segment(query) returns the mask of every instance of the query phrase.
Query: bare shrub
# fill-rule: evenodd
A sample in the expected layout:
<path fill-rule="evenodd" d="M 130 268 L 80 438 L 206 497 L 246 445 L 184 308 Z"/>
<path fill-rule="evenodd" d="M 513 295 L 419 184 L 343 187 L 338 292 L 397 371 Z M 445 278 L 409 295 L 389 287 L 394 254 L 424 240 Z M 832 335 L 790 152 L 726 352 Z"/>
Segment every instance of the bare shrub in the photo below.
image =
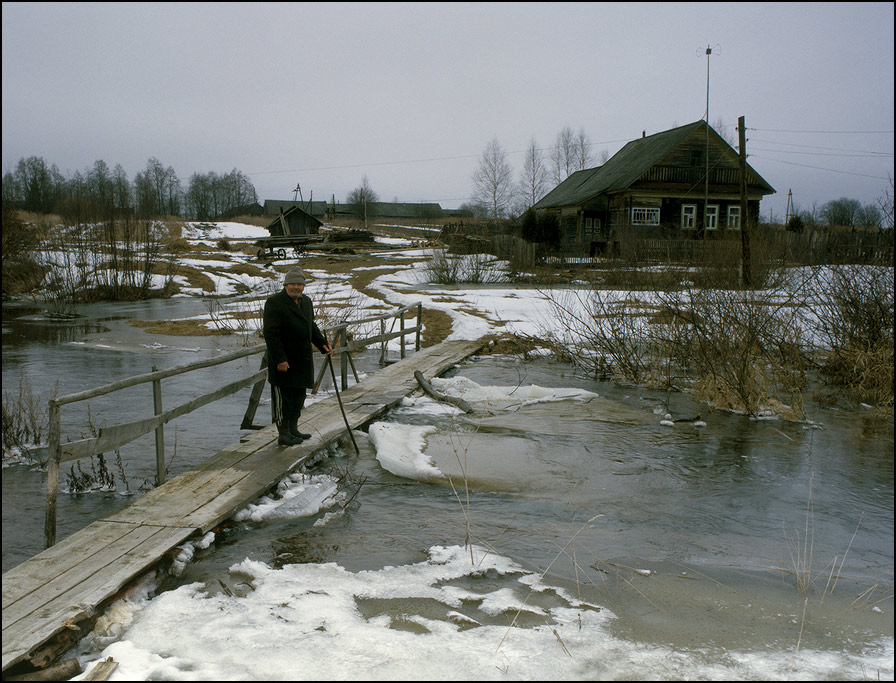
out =
<path fill-rule="evenodd" d="M 42 444 L 45 431 L 48 427 L 46 401 L 42 401 L 33 391 L 26 378 L 20 376 L 17 392 L 3 391 L 2 408 L 2 456 L 4 460 L 18 455 L 24 447 Z M 55 398 L 58 387 L 53 390 L 51 398 Z"/>
<path fill-rule="evenodd" d="M 43 286 L 54 313 L 69 314 L 75 303 L 104 300 L 136 300 L 149 298 L 159 291 L 167 291 L 173 278 L 174 260 L 163 253 L 163 239 L 168 230 L 162 222 L 136 219 L 129 216 L 92 223 L 81 222 L 78 214 L 67 215 L 64 224 L 54 227 L 43 244 L 40 264 L 48 271 Z M 166 280 L 161 287 L 153 288 L 154 277 L 160 270 L 165 273 Z"/>
<path fill-rule="evenodd" d="M 885 407 L 893 407 L 894 301 L 894 272 L 892 267 L 878 267 L 834 266 L 827 269 L 819 269 L 812 281 L 812 310 L 811 326 L 823 346 L 821 367 L 825 376 L 835 387 L 845 390 L 845 397 L 852 402 L 863 402 Z"/>
<path fill-rule="evenodd" d="M 441 249 L 436 249 L 431 252 L 429 260 L 425 268 L 424 273 L 427 281 L 434 284 L 454 284 L 458 282 L 460 265 L 459 260 L 448 256 L 447 250 Z"/>
<path fill-rule="evenodd" d="M 173 253 L 184 253 L 192 251 L 192 247 L 188 241 L 185 238 L 179 237 L 169 241 L 165 245 L 166 250 Z"/>
<path fill-rule="evenodd" d="M 701 288 L 692 285 L 649 292 L 590 290 L 567 290 L 560 294 L 548 294 L 575 362 L 599 377 L 663 388 L 683 388 L 688 384 L 700 399 L 716 407 L 757 415 L 769 408 L 799 420 L 803 417 L 802 392 L 807 385 L 805 344 L 797 318 L 798 302 L 778 291 Z M 768 280 L 778 276 L 770 270 Z"/>
<path fill-rule="evenodd" d="M 656 326 L 655 345 L 665 351 L 665 355 L 676 360 L 686 374 L 695 379 L 694 390 L 701 399 L 717 407 L 757 415 L 772 405 L 780 408 L 782 399 L 789 401 L 792 417 L 803 418 L 801 392 L 805 385 L 805 359 L 801 334 L 792 302 L 777 294 L 720 289 L 694 289 L 681 293 L 658 293 L 661 305 L 672 323 Z"/>
<path fill-rule="evenodd" d="M 459 256 L 449 256 L 445 249 L 433 249 L 430 255 L 430 259 L 424 270 L 424 276 L 427 282 L 438 284 L 457 284 L 461 283 L 480 284 L 486 284 L 506 281 L 507 277 L 501 266 L 501 262 L 492 255 L 481 253 L 476 253 Z"/>
<path fill-rule="evenodd" d="M 546 342 L 557 347 L 566 347 L 574 362 L 598 378 L 614 377 L 619 380 L 639 384 L 652 374 L 650 355 L 652 341 L 649 332 L 647 313 L 634 314 L 628 309 L 641 303 L 630 294 L 620 298 L 617 293 L 594 289 L 568 289 L 556 294 L 545 294 L 551 302 L 554 315 L 566 335 L 562 342 L 545 333 Z"/>

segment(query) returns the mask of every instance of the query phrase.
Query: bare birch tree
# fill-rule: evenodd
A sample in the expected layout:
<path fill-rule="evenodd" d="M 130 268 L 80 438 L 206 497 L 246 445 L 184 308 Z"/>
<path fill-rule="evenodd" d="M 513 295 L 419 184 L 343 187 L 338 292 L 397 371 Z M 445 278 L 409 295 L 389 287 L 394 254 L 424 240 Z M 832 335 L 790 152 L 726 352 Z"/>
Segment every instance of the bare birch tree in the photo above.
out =
<path fill-rule="evenodd" d="M 550 156 L 550 167 L 551 177 L 555 184 L 559 184 L 564 180 L 573 172 L 575 163 L 575 135 L 569 126 L 565 126 L 558 134 L 554 145 L 551 149 Z"/>
<path fill-rule="evenodd" d="M 347 196 L 347 203 L 353 207 L 353 212 L 356 217 L 364 223 L 365 229 L 368 227 L 368 221 L 375 217 L 376 209 L 376 203 L 379 202 L 379 197 L 375 191 L 371 188 L 367 176 L 363 175 L 361 185 L 351 191 Z"/>
<path fill-rule="evenodd" d="M 519 183 L 521 196 L 525 199 L 525 208 L 531 207 L 544 196 L 548 177 L 547 170 L 544 163 L 543 152 L 538 148 L 534 136 L 524 154 L 523 167 Z"/>
<path fill-rule="evenodd" d="M 496 137 L 489 142 L 480 158 L 479 165 L 473 176 L 474 190 L 473 196 L 474 200 L 488 207 L 488 217 L 495 221 L 505 216 L 514 194 L 513 175 L 504 150 Z"/>
<path fill-rule="evenodd" d="M 574 140 L 575 164 L 575 170 L 584 170 L 593 166 L 593 157 L 591 149 L 592 143 L 590 138 L 583 128 L 580 129 Z"/>

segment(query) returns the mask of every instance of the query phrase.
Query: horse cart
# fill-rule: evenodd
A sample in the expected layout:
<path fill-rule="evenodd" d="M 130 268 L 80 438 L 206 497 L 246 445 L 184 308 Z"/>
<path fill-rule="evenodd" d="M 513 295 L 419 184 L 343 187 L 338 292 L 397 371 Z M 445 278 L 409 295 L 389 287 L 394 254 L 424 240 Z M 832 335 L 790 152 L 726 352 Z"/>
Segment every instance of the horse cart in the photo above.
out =
<path fill-rule="evenodd" d="M 323 237 L 307 236 L 289 236 L 285 237 L 279 237 L 261 238 L 255 242 L 255 246 L 259 247 L 257 253 L 258 259 L 271 258 L 269 259 L 277 258 L 282 259 L 286 258 L 288 249 L 292 249 L 294 256 L 299 257 L 307 249 L 310 244 L 322 242 Z"/>

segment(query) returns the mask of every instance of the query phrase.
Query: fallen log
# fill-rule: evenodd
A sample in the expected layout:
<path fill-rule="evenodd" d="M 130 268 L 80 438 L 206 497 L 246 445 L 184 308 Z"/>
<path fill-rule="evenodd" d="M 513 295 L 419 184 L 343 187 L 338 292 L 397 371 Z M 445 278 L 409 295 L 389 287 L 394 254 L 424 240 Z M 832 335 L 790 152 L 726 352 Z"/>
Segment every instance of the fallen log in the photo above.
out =
<path fill-rule="evenodd" d="M 415 378 L 424 392 L 436 400 L 441 402 L 445 402 L 454 405 L 466 413 L 474 412 L 472 406 L 463 399 L 450 396 L 435 391 L 431 385 L 424 377 L 421 371 L 417 370 L 414 373 Z"/>
<path fill-rule="evenodd" d="M 82 673 L 82 667 L 77 659 L 68 659 L 50 667 L 25 674 L 2 677 L 4 681 L 55 681 L 68 680 Z"/>

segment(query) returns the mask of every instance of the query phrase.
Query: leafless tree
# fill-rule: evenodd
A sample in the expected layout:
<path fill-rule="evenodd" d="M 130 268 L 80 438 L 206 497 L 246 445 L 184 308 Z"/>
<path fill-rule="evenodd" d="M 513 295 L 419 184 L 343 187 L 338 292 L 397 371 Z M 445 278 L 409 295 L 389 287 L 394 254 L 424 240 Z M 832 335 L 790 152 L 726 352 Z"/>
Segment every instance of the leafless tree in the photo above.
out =
<path fill-rule="evenodd" d="M 525 202 L 525 208 L 530 207 L 545 195 L 548 173 L 544 163 L 543 152 L 538 148 L 534 136 L 524 154 L 523 167 L 519 183 L 521 195 Z"/>
<path fill-rule="evenodd" d="M 735 133 L 736 129 L 736 124 L 725 124 L 722 117 L 717 117 L 712 127 L 727 144 L 737 150 L 738 144 L 737 137 Z"/>
<path fill-rule="evenodd" d="M 513 175 L 504 150 L 497 138 L 493 138 L 487 145 L 480 158 L 479 165 L 473 176 L 474 190 L 473 197 L 475 201 L 488 206 L 488 218 L 496 220 L 505 216 L 514 194 Z"/>
<path fill-rule="evenodd" d="M 362 179 L 361 185 L 350 192 L 347 197 L 347 203 L 353 206 L 354 213 L 358 218 L 364 222 L 365 230 L 368 226 L 368 221 L 375 216 L 375 204 L 379 201 L 379 197 L 370 186 L 367 176 L 365 174 Z"/>
<path fill-rule="evenodd" d="M 569 126 L 565 126 L 558 134 L 555 143 L 550 152 L 550 167 L 551 177 L 555 184 L 559 184 L 569 176 L 575 169 L 575 160 L 576 156 L 575 147 L 575 135 Z"/>
<path fill-rule="evenodd" d="M 894 229 L 894 181 L 892 175 L 888 175 L 889 185 L 885 190 L 883 195 L 877 200 L 882 216 L 882 227 L 889 229 Z"/>
<path fill-rule="evenodd" d="M 591 152 L 591 140 L 583 128 L 581 127 L 574 140 L 575 164 L 575 170 L 582 170 L 593 167 L 593 156 Z"/>

